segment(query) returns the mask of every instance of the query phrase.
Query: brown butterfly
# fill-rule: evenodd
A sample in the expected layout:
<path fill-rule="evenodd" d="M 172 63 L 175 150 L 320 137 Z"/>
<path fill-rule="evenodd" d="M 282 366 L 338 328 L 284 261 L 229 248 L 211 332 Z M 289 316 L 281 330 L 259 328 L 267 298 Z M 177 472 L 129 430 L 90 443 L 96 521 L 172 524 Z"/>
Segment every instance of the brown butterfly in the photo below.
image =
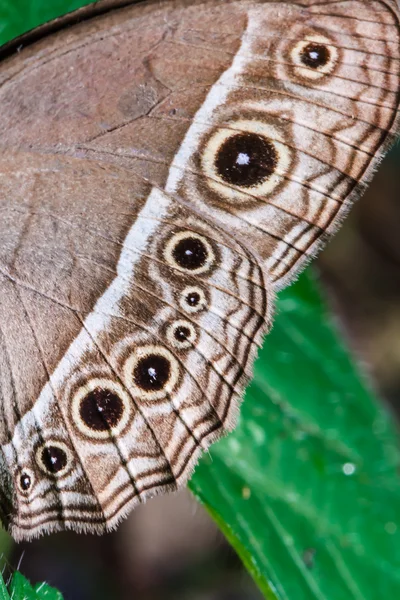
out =
<path fill-rule="evenodd" d="M 2 197 L 0 291 L 0 354 L 1 518 L 17 540 L 60 529 L 103 532 L 113 527 L 133 506 L 154 495 L 176 489 L 187 481 L 202 450 L 234 426 L 239 404 L 259 345 L 271 322 L 274 291 L 288 284 L 335 230 L 354 200 L 362 193 L 398 128 L 400 83 L 400 10 L 395 0 L 286 1 L 214 0 L 146 2 L 105 0 L 38 29 L 1 49 L 0 71 L 0 189 Z"/>

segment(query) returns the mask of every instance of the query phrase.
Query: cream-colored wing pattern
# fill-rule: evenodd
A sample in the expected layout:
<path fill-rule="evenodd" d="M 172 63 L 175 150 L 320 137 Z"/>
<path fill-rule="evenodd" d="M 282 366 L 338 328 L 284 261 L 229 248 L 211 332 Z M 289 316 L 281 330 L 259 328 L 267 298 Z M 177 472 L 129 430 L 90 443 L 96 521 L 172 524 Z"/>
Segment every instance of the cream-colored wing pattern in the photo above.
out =
<path fill-rule="evenodd" d="M 195 213 L 158 190 L 153 190 L 126 237 L 112 282 L 86 318 L 73 306 L 67 306 L 37 286 L 34 290 L 25 282 L 10 283 L 34 333 L 39 353 L 46 337 L 37 321 L 38 311 L 56 314 L 58 310 L 69 310 L 81 327 L 81 331 L 62 358 L 30 410 L 20 417 L 9 442 L 2 446 L 3 470 L 12 481 L 13 496 L 3 493 L 2 516 L 16 539 L 35 536 L 42 532 L 71 528 L 78 530 L 102 532 L 112 528 L 131 507 L 158 493 L 174 490 L 187 480 L 202 450 L 234 426 L 243 390 L 250 377 L 255 354 L 270 321 L 271 299 L 267 281 L 258 262 L 249 251 Z M 76 259 L 95 264 L 94 258 L 81 256 Z M 10 393 L 18 394 L 18 389 L 11 386 Z M 40 357 L 46 367 L 45 352 Z"/>
<path fill-rule="evenodd" d="M 301 3 L 272 3 L 250 4 L 247 9 L 247 27 L 231 66 L 212 87 L 206 100 L 195 116 L 184 141 L 173 162 L 174 176 L 169 190 L 191 200 L 237 235 L 243 236 L 260 255 L 277 286 L 284 287 L 335 231 L 354 200 L 361 195 L 398 128 L 400 76 L 400 38 L 398 5 L 387 0 L 344 0 L 336 2 L 306 0 Z M 214 31 L 193 32 L 183 27 L 180 34 L 185 43 L 211 45 Z"/>
<path fill-rule="evenodd" d="M 259 346 L 271 323 L 274 289 L 285 285 L 333 232 L 355 198 L 361 194 L 398 125 L 400 54 L 399 9 L 392 0 L 274 2 L 194 0 L 137 3 L 108 0 L 44 28 L 4 51 L 0 69 L 0 193 L 2 197 L 0 229 L 0 517 L 18 539 L 64 529 L 97 532 L 109 531 L 133 506 L 158 493 L 173 490 L 187 481 L 201 452 L 232 427 Z"/>

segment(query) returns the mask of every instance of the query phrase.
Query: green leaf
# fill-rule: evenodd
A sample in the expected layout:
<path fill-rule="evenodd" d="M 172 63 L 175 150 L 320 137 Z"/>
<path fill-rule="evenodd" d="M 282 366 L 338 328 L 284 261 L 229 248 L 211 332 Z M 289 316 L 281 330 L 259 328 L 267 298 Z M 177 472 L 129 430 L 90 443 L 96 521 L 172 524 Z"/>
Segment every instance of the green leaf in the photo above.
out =
<path fill-rule="evenodd" d="M 30 583 L 21 573 L 17 571 L 13 574 L 8 590 L 1 573 L 0 576 L 0 600 L 63 600 L 62 594 L 58 591 L 45 583 L 40 583 L 33 586 Z"/>
<path fill-rule="evenodd" d="M 212 447 L 209 457 L 201 461 L 190 484 L 192 491 L 204 503 L 247 566 L 267 598 L 298 600 L 322 599 L 363 600 L 400 597 L 400 497 L 398 436 L 387 412 L 371 392 L 352 361 L 326 311 L 311 275 L 304 275 L 294 286 L 280 294 L 274 328 L 267 338 L 256 365 L 254 381 L 247 392 L 238 427 L 233 434 Z"/>
<path fill-rule="evenodd" d="M 40 583 L 33 586 L 30 583 L 20 572 L 15 572 L 12 578 L 9 588 L 9 593 L 12 600 L 63 600 L 62 594 L 58 591 L 45 583 Z M 3 599 L 0 594 L 0 600 L 4 600 Z M 5 595 L 5 600 L 9 600 L 8 599 Z"/>
<path fill-rule="evenodd" d="M 10 596 L 9 596 L 7 588 L 2 575 L 0 573 L 0 600 L 10 600 Z"/>
<path fill-rule="evenodd" d="M 45 0 L 0 0 L 0 45 L 48 21 L 88 4 L 94 0 L 52 0 L 50 3 Z"/>

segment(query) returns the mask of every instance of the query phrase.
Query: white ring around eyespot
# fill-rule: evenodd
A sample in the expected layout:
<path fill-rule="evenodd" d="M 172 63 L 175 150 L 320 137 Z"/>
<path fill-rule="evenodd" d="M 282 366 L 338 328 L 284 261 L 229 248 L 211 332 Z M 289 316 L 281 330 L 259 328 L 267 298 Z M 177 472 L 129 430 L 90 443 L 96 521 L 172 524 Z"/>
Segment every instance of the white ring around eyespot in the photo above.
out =
<path fill-rule="evenodd" d="M 215 260 L 215 255 L 211 246 L 211 245 L 205 237 L 197 233 L 189 231 L 182 231 L 177 233 L 170 238 L 167 243 L 164 250 L 164 256 L 167 262 L 175 268 L 183 272 L 192 274 L 194 275 L 203 273 L 209 270 Z M 173 255 L 173 251 L 176 245 L 181 241 L 188 238 L 200 240 L 205 246 L 207 253 L 207 258 L 205 264 L 195 269 L 188 269 L 180 266 Z"/>
<path fill-rule="evenodd" d="M 75 394 L 72 401 L 71 410 L 73 420 L 73 424 L 77 426 L 80 432 L 86 436 L 94 439 L 110 441 L 110 432 L 114 435 L 119 435 L 126 427 L 130 419 L 132 411 L 132 400 L 127 392 L 117 383 L 111 380 L 104 378 L 95 378 L 87 381 L 87 383 L 78 390 Z M 121 400 L 123 404 L 123 412 L 121 418 L 116 426 L 104 431 L 97 431 L 90 428 L 82 419 L 80 413 L 80 405 L 82 400 L 90 393 L 97 389 L 108 390 L 118 396 Z"/>
<path fill-rule="evenodd" d="M 126 360 L 123 371 L 126 384 L 133 396 L 145 400 L 156 400 L 164 398 L 173 391 L 179 379 L 180 371 L 178 362 L 170 351 L 166 347 L 155 345 L 147 345 L 136 348 L 130 357 Z M 169 361 L 170 367 L 170 375 L 165 385 L 161 390 L 147 391 L 134 383 L 133 376 L 133 372 L 138 361 L 142 358 L 153 354 L 161 356 Z"/>
<path fill-rule="evenodd" d="M 22 495 L 27 496 L 30 494 L 35 483 L 35 476 L 33 471 L 29 468 L 22 468 L 18 471 L 17 478 L 17 486 L 19 490 Z M 25 474 L 29 476 L 31 480 L 31 484 L 27 490 L 24 490 L 21 485 L 20 481 L 21 477 Z"/>
<path fill-rule="evenodd" d="M 193 348 L 197 340 L 197 333 L 195 328 L 191 322 L 183 320 L 179 320 L 174 322 L 168 327 L 167 332 L 167 338 L 171 345 L 177 348 L 182 349 Z M 182 341 L 176 339 L 174 335 L 175 332 L 178 327 L 183 327 L 188 329 L 190 333 L 189 337 Z"/>
<path fill-rule="evenodd" d="M 63 476 L 70 471 L 72 467 L 73 459 L 72 454 L 70 450 L 67 445 L 62 442 L 55 440 L 48 440 L 43 444 L 38 447 L 36 451 L 36 461 L 40 469 L 47 475 L 58 478 Z M 49 471 L 43 461 L 41 455 L 44 449 L 49 447 L 55 447 L 60 449 L 66 454 L 67 458 L 66 466 L 59 471 L 55 472 Z"/>
<path fill-rule="evenodd" d="M 199 312 L 203 310 L 207 307 L 207 301 L 206 296 L 204 292 L 200 287 L 194 286 L 187 286 L 181 293 L 179 300 L 179 304 L 182 309 L 186 312 L 191 314 Z M 191 293 L 195 293 L 199 295 L 200 299 L 198 305 L 192 306 L 186 302 L 186 297 Z"/>
<path fill-rule="evenodd" d="M 279 129 L 272 125 L 259 120 L 235 120 L 227 127 L 220 127 L 211 137 L 205 147 L 201 162 L 204 171 L 207 177 L 207 183 L 216 192 L 231 201 L 240 202 L 248 202 L 252 200 L 252 196 L 259 197 L 264 197 L 272 193 L 275 188 L 282 182 L 282 177 L 288 172 L 292 158 L 292 153 L 290 149 L 285 143 L 284 137 Z M 233 186 L 224 181 L 216 169 L 215 163 L 218 152 L 224 143 L 239 133 L 253 133 L 267 139 L 274 148 L 278 158 L 275 170 L 269 177 L 260 183 L 249 187 Z"/>
<path fill-rule="evenodd" d="M 305 39 L 297 43 L 291 50 L 291 57 L 295 66 L 295 73 L 299 76 L 311 80 L 318 80 L 331 73 L 336 66 L 339 56 L 338 49 L 332 45 L 332 40 L 322 35 L 307 35 Z M 311 43 L 321 44 L 326 46 L 330 54 L 330 59 L 327 64 L 317 68 L 307 67 L 301 60 L 301 52 Z"/>

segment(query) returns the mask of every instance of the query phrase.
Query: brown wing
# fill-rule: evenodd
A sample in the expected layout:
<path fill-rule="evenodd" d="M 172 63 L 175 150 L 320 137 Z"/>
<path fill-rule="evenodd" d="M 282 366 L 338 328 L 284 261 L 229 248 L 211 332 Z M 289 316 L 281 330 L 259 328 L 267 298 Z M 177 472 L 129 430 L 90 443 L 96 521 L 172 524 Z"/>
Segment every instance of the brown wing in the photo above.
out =
<path fill-rule="evenodd" d="M 181 58 L 185 73 L 176 70 L 180 49 L 166 53 L 174 44 L 167 41 L 186 12 L 167 2 L 161 9 L 156 5 L 134 6 L 91 19 L 39 42 L 2 62 L 0 96 L 4 109 L 1 119 L 0 187 L 3 200 L 1 232 L 1 284 L 2 418 L 1 427 L 5 477 L 2 502 L 2 515 L 16 538 L 30 537 L 46 531 L 68 528 L 101 532 L 113 526 L 130 507 L 157 493 L 168 491 L 186 481 L 201 451 L 233 425 L 235 414 L 271 309 L 265 277 L 253 253 L 204 217 L 195 207 L 165 191 L 170 165 L 189 124 L 215 79 L 229 66 L 230 56 L 204 64 L 204 52 L 194 49 Z M 202 91 L 193 96 L 182 120 L 161 120 L 150 115 L 160 104 L 171 102 L 171 114 L 185 88 L 190 89 L 194 72 Z M 110 136 L 120 139 L 120 151 L 100 146 Z M 228 45 L 234 51 L 241 29 L 236 20 L 237 37 Z M 225 13 L 228 31 L 234 15 Z"/>
<path fill-rule="evenodd" d="M 258 252 L 278 288 L 286 286 L 336 229 L 351 205 L 364 190 L 398 129 L 400 93 L 400 37 L 398 4 L 392 2 L 373 0 L 344 0 L 334 3 L 315 0 L 299 3 L 280 3 L 278 11 L 273 3 L 247 4 L 247 23 L 240 46 L 229 67 L 214 85 L 194 118 L 173 164 L 175 175 L 169 182 L 168 190 L 189 199 L 222 223 L 236 235 L 245 236 L 248 244 Z M 211 46 L 215 27 L 199 33 L 187 28 L 176 33 L 181 42 L 207 48 Z M 168 117 L 160 106 L 157 113 L 162 118 Z"/>
<path fill-rule="evenodd" d="M 231 425 L 271 308 L 267 269 L 279 287 L 290 279 L 336 225 L 352 200 L 359 194 L 396 129 L 399 87 L 399 39 L 398 8 L 393 2 L 344 0 L 335 4 L 309 0 L 300 4 L 264 2 L 100 3 L 28 36 L 17 54 L 7 48 L 0 69 L 0 188 L 2 196 L 0 306 L 3 480 L 1 508 L 17 538 L 66 527 L 100 532 L 114 524 L 131 505 L 186 481 L 201 449 Z"/>
<path fill-rule="evenodd" d="M 0 100 L 2 107 L 0 118 L 0 187 L 2 200 L 1 240 L 1 266 L 4 274 L 77 309 L 85 317 L 111 282 L 123 242 L 154 185 L 164 189 L 170 165 L 188 127 L 188 121 L 152 119 L 152 111 L 171 102 L 171 112 L 176 104 L 173 100 L 191 87 L 193 73 L 203 90 L 185 110 L 188 118 L 193 117 L 204 99 L 207 90 L 229 65 L 230 57 L 210 60 L 206 67 L 204 52 L 195 49 L 184 56 L 168 39 L 181 19 L 181 10 L 166 2 L 162 9 L 155 5 L 135 5 L 120 11 L 109 12 L 39 41 L 0 63 Z M 59 316 L 46 319 L 44 345 L 48 349 L 48 369 L 53 370 L 80 329 L 73 315 L 59 308 Z M 31 366 L 21 357 L 24 366 L 24 385 L 32 386 L 32 394 L 24 402 L 30 403 L 47 380 L 47 374 L 33 360 Z M 99 145 L 96 151 L 86 149 L 95 139 Z M 114 144 L 119 140 L 116 150 L 108 142 L 111 136 Z M 226 15 L 229 29 L 234 16 Z M 21 341 L 29 334 L 21 329 Z M 171 47 L 176 53 L 166 52 Z"/>

